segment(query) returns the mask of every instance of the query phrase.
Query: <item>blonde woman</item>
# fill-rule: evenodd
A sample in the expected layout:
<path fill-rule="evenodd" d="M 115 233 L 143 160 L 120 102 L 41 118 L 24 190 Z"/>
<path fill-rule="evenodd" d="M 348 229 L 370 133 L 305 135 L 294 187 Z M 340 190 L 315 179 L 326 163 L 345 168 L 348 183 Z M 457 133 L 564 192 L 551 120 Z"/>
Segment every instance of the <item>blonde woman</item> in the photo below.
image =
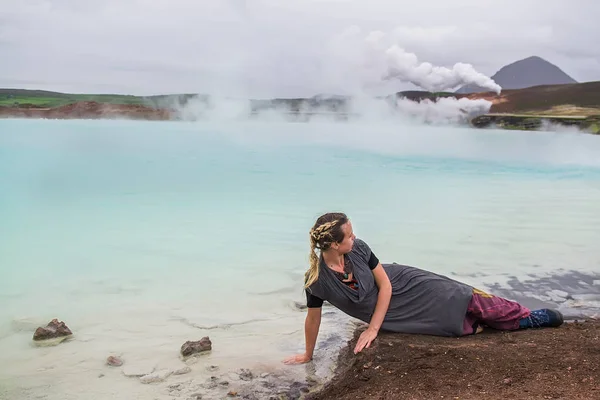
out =
<path fill-rule="evenodd" d="M 549 309 L 531 310 L 516 302 L 488 294 L 473 287 L 441 275 L 417 268 L 394 263 L 382 265 L 368 245 L 354 235 L 351 220 L 343 213 L 328 213 L 319 217 L 310 231 L 310 267 L 305 275 L 305 288 L 308 310 L 305 322 L 305 352 L 288 358 L 283 361 L 288 364 L 306 363 L 312 360 L 321 321 L 321 309 L 323 302 L 327 301 L 348 315 L 368 323 L 368 327 L 360 336 L 354 349 L 355 354 L 370 346 L 377 336 L 380 329 L 395 332 L 444 336 L 462 336 L 480 332 L 484 326 L 499 330 L 514 330 L 527 328 L 554 327 L 562 325 L 563 317 L 559 311 Z"/>

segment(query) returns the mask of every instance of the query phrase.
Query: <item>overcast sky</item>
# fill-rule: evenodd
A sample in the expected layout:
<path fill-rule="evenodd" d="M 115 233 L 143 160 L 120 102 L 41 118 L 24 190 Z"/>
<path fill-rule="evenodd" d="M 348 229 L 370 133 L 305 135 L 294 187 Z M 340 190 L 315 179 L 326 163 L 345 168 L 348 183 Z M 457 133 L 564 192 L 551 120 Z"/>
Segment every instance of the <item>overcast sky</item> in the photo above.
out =
<path fill-rule="evenodd" d="M 261 96 L 302 96 L 335 91 L 364 77 L 362 69 L 369 59 L 358 59 L 354 51 L 372 30 L 383 32 L 405 51 L 416 54 L 418 61 L 451 68 L 457 62 L 469 63 L 479 72 L 490 76 L 505 64 L 533 55 L 538 55 L 557 65 L 578 81 L 600 80 L 600 47 L 595 44 L 600 36 L 600 2 L 593 0 L 454 0 L 185 0 L 0 0 L 0 86 L 78 92 L 149 94 L 185 92 L 216 93 Z M 351 41 L 339 42 L 349 30 L 354 33 Z M 401 83 L 398 88 L 409 88 L 411 84 Z"/>

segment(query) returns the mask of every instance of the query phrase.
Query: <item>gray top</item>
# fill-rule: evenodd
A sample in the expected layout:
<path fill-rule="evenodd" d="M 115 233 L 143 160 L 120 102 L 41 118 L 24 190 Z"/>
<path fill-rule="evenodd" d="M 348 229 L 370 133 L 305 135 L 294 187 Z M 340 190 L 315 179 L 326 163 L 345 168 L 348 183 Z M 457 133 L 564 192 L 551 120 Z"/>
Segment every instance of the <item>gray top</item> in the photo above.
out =
<path fill-rule="evenodd" d="M 389 307 L 382 325 L 383 330 L 398 332 L 444 336 L 461 336 L 463 332 L 463 323 L 466 315 L 468 304 L 472 296 L 472 287 L 444 276 L 409 266 L 394 263 L 382 265 L 391 282 L 392 288 L 392 295 Z M 325 265 L 322 255 L 320 259 L 319 279 L 308 288 L 310 293 L 330 303 L 350 316 L 369 323 L 377 302 L 378 290 L 373 273 L 367 264 L 372 251 L 364 241 L 356 238 L 352 250 L 346 255 L 352 264 L 354 276 L 358 283 L 358 290 L 352 289 L 338 279 L 333 271 Z"/>

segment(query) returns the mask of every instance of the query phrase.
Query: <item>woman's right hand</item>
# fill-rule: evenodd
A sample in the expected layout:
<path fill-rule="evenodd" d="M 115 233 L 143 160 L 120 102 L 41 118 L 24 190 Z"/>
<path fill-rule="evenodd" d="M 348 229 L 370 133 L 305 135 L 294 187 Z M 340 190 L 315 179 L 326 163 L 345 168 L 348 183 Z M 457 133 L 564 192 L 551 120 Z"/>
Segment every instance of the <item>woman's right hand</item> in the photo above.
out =
<path fill-rule="evenodd" d="M 297 364 L 301 364 L 309 362 L 313 359 L 306 354 L 305 353 L 303 354 L 299 354 L 289 357 L 284 360 L 284 363 L 290 365 Z"/>

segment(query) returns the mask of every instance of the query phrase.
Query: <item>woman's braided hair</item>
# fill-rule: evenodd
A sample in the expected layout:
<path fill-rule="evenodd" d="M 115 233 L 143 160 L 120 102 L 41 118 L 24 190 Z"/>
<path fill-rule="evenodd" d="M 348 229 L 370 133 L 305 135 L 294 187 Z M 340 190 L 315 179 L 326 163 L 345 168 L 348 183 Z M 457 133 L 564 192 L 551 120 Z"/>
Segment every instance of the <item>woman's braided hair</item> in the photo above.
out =
<path fill-rule="evenodd" d="M 341 227 L 348 222 L 348 217 L 343 213 L 327 213 L 318 218 L 309 233 L 310 239 L 310 254 L 309 256 L 310 266 L 308 270 L 305 274 L 305 289 L 317 281 L 319 274 L 319 259 L 316 253 L 317 248 L 322 252 L 328 250 L 332 244 L 342 242 L 344 238 L 344 233 Z"/>

